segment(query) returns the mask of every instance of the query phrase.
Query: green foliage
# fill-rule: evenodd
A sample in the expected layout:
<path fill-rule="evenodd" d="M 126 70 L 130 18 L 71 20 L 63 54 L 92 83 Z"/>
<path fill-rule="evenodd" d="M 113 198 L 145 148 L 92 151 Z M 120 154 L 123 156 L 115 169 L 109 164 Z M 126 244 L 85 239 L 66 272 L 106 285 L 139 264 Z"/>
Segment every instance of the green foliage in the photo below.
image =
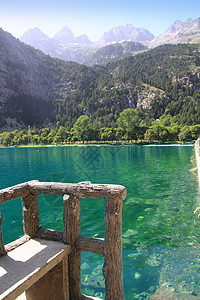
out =
<path fill-rule="evenodd" d="M 165 142 L 172 141 L 177 141 L 180 129 L 178 125 L 176 124 L 172 124 L 172 126 L 168 126 L 162 125 L 162 123 L 163 122 L 159 121 L 152 126 L 148 129 L 146 131 L 144 135 L 144 139 L 150 142 L 157 141 L 161 141 Z"/>
<path fill-rule="evenodd" d="M 103 141 L 114 141 L 118 140 L 117 133 L 117 129 L 112 127 L 113 128 L 104 128 L 106 127 L 100 129 L 100 140 Z"/>
<path fill-rule="evenodd" d="M 93 138 L 94 132 L 93 132 L 91 119 L 86 115 L 83 115 L 78 118 L 73 127 L 75 134 L 78 140 L 82 141 L 86 141 L 93 140 Z"/>
<path fill-rule="evenodd" d="M 196 140 L 200 135 L 200 125 L 195 125 L 193 126 L 186 126 L 182 127 L 180 131 L 179 136 L 178 136 L 180 141 L 187 141 Z"/>
<path fill-rule="evenodd" d="M 79 141 L 101 141 L 106 142 L 110 141 L 131 140 L 131 139 L 150 142 L 154 142 L 158 141 L 165 142 L 177 141 L 179 140 L 185 142 L 195 140 L 200 136 L 200 125 L 184 126 L 182 127 L 175 123 L 171 124 L 171 126 L 164 126 L 161 121 L 156 122 L 155 124 L 149 127 L 141 126 L 134 126 L 134 122 L 132 123 L 133 127 L 129 127 L 128 121 L 126 128 L 122 122 L 122 126 L 117 128 L 111 127 L 108 128 L 104 127 L 98 129 L 94 129 L 94 125 L 88 116 L 83 115 L 79 118 L 69 132 L 65 127 L 61 126 L 56 129 L 43 128 L 38 130 L 32 129 L 31 132 L 31 145 L 37 145 L 41 144 L 46 145 L 54 144 L 73 143 Z M 28 130 L 16 130 L 12 132 L 5 132 L 0 135 L 0 146 L 13 146 L 28 145 Z M 126 125 L 126 118 L 129 113 L 121 116 L 120 117 L 120 122 L 124 117 Z"/>
<path fill-rule="evenodd" d="M 138 119 L 138 114 L 136 110 L 129 108 L 127 109 L 124 110 L 124 111 L 120 113 L 120 117 L 117 119 L 117 123 L 119 128 L 123 132 L 125 139 L 129 140 L 136 139 L 137 139 L 137 135 Z"/>

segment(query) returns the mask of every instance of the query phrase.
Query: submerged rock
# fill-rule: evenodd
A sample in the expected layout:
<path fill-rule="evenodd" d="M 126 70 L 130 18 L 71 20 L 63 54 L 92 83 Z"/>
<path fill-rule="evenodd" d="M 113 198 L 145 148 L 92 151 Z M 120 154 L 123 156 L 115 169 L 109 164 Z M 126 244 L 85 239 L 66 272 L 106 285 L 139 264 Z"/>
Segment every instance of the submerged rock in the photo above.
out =
<path fill-rule="evenodd" d="M 163 255 L 154 253 L 150 255 L 146 262 L 146 264 L 150 265 L 148 266 L 156 267 L 160 266 L 162 262 L 162 256 Z"/>
<path fill-rule="evenodd" d="M 121 237 L 128 238 L 129 238 L 133 236 L 138 234 L 138 231 L 137 230 L 129 229 L 123 234 L 123 236 Z"/>
<path fill-rule="evenodd" d="M 135 275 L 135 279 L 140 279 L 142 275 L 138 272 L 136 272 Z"/>
<path fill-rule="evenodd" d="M 91 268 L 88 263 L 86 263 L 86 262 L 81 265 L 81 270 L 87 270 L 91 269 Z"/>
<path fill-rule="evenodd" d="M 91 286 L 96 289 L 103 288 L 105 288 L 105 283 L 104 278 L 102 272 L 102 265 L 100 265 L 96 267 L 91 274 L 83 275 L 81 278 L 81 282 L 83 286 Z M 86 262 L 84 266 L 87 267 L 87 263 Z"/>

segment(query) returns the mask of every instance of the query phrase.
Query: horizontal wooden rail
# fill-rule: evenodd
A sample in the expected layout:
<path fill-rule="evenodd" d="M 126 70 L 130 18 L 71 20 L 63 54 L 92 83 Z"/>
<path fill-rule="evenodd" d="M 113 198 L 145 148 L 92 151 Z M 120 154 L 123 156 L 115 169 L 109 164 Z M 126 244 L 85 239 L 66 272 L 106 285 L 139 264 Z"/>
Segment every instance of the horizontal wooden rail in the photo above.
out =
<path fill-rule="evenodd" d="M 85 251 L 90 252 L 95 254 L 104 255 L 104 239 L 98 238 L 93 238 L 81 236 L 76 241 L 76 247 L 81 251 Z M 63 242 L 63 232 L 45 228 L 40 227 L 37 234 L 37 238 L 55 241 L 62 242 Z"/>
<path fill-rule="evenodd" d="M 85 182 L 76 184 L 66 183 L 57 183 L 41 182 L 31 181 L 33 182 L 29 182 L 29 186 L 31 194 L 56 195 L 65 195 L 63 194 L 74 195 L 75 197 L 82 198 L 104 198 L 108 197 L 112 195 L 119 195 L 123 197 L 124 199 L 126 195 L 126 191 L 125 187 L 119 185 L 93 184 L 89 183 L 91 182 Z"/>
<path fill-rule="evenodd" d="M 63 242 L 63 233 L 62 231 L 58 231 L 50 229 L 40 227 L 37 233 L 37 238 L 56 241 L 60 242 Z"/>
<path fill-rule="evenodd" d="M 25 183 L 24 183 L 0 190 L 0 204 L 19 198 L 27 196 L 30 192 L 29 183 L 27 182 Z"/>
<path fill-rule="evenodd" d="M 84 251 L 90 252 L 95 254 L 104 255 L 104 248 L 105 244 L 104 239 L 96 238 L 85 237 L 81 236 L 81 237 L 77 239 L 76 244 L 76 246 L 79 250 Z"/>
<path fill-rule="evenodd" d="M 30 181 L 25 183 L 24 183 L 0 190 L 0 204 L 19 198 L 27 196 L 30 194 L 43 195 L 62 195 L 66 194 L 70 195 L 72 194 L 80 198 L 105 198 L 113 195 L 117 196 L 118 195 L 125 199 L 126 195 L 126 190 L 124 186 L 118 185 L 96 184 L 92 184 L 89 182 L 85 182 L 76 184 L 68 183 L 48 182 Z"/>

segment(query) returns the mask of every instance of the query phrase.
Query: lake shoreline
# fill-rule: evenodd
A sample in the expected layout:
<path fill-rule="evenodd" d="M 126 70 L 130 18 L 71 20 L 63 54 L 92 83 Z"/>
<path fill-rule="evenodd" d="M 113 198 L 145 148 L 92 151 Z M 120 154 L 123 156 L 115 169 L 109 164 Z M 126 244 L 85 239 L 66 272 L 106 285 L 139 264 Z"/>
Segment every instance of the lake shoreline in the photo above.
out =
<path fill-rule="evenodd" d="M 48 148 L 55 147 L 72 147 L 77 146 L 75 147 L 92 146 L 118 146 L 137 145 L 142 145 L 149 146 L 164 145 L 168 146 L 172 145 L 176 146 L 185 145 L 189 145 L 193 146 L 195 143 L 195 141 L 185 142 L 178 141 L 164 142 L 148 142 L 142 141 L 138 142 L 134 141 L 135 142 L 121 141 L 114 141 L 112 142 L 84 142 L 68 143 L 48 144 L 32 144 L 4 146 L 1 146 L 0 144 L 0 148 L 38 148 L 44 147 Z"/>

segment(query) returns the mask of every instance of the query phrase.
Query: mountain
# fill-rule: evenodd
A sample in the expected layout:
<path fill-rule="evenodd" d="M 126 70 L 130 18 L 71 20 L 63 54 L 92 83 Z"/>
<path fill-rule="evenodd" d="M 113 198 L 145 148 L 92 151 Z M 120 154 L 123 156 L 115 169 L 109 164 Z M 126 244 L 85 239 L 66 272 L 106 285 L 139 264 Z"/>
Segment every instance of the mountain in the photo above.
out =
<path fill-rule="evenodd" d="M 48 36 L 41 32 L 41 30 L 37 28 L 30 29 L 26 32 L 24 34 L 20 39 L 24 43 L 42 51 L 44 53 L 53 57 L 62 59 L 68 61 L 72 61 L 82 63 L 89 54 L 93 54 L 93 48 L 91 47 L 93 44 L 88 38 L 86 34 L 76 37 L 75 37 L 71 30 L 65 26 L 62 30 L 55 34 L 53 38 L 48 37 Z"/>
<path fill-rule="evenodd" d="M 34 28 L 30 29 L 26 32 L 24 34 L 20 39 L 23 42 L 34 47 L 35 48 L 40 50 L 47 54 L 47 49 L 49 52 L 49 47 L 53 47 L 52 52 L 56 53 L 56 51 L 60 51 L 61 49 L 65 50 L 63 49 L 73 46 L 71 45 L 79 46 L 77 45 L 84 46 L 90 46 L 92 43 L 89 39 L 86 34 L 76 37 L 75 37 L 73 33 L 70 29 L 69 27 L 65 26 L 58 33 L 57 32 L 53 38 L 51 38 L 46 35 L 38 28 Z"/>
<path fill-rule="evenodd" d="M 61 45 L 56 39 L 50 38 L 45 34 L 38 28 L 36 27 L 37 28 L 29 29 L 26 33 L 25 31 L 24 35 L 19 39 L 23 42 L 28 45 L 30 45 L 36 49 L 38 49 L 42 51 L 44 53 L 49 55 L 53 57 L 56 56 L 57 51 L 59 51 L 62 47 Z"/>
<path fill-rule="evenodd" d="M 93 44 L 89 39 L 87 35 L 85 34 L 82 35 L 77 37 L 76 38 L 75 40 L 77 44 L 82 45 L 88 45 L 89 46 Z"/>
<path fill-rule="evenodd" d="M 92 43 L 89 39 L 86 34 L 80 35 L 82 36 L 75 37 L 73 33 L 70 29 L 70 28 L 66 26 L 62 28 L 62 30 L 55 34 L 54 39 L 60 43 L 63 47 L 63 48 L 68 47 L 69 47 L 70 44 L 81 45 L 90 46 Z"/>
<path fill-rule="evenodd" d="M 148 44 L 152 47 L 154 47 L 163 44 L 167 44 L 172 43 L 170 44 L 185 43 L 199 43 L 200 41 L 200 18 L 194 19 L 191 19 L 191 18 L 182 23 L 180 20 L 175 21 L 167 30 L 165 33 L 160 35 L 153 40 Z"/>
<path fill-rule="evenodd" d="M 112 62 L 102 66 L 98 65 L 90 67 L 72 62 L 67 62 L 47 56 L 38 50 L 24 44 L 10 34 L 0 30 L 0 130 L 4 131 L 27 127 L 28 125 L 40 127 L 57 125 L 71 128 L 80 115 L 87 115 L 91 117 L 96 127 L 111 127 L 116 126 L 116 121 L 120 113 L 126 108 L 133 108 L 137 110 L 140 119 L 143 124 L 148 124 L 162 116 L 166 111 L 180 124 L 191 125 L 200 123 L 200 46 L 196 44 L 163 45 L 136 55 Z M 119 44 L 114 48 L 104 48 L 107 56 L 120 52 Z M 126 47 L 133 49 L 139 45 L 136 44 L 125 43 Z"/>
<path fill-rule="evenodd" d="M 100 64 L 104 64 L 116 58 L 120 59 L 126 56 L 123 51 L 117 51 L 122 53 L 122 56 L 113 53 L 113 58 L 106 54 L 112 49 L 111 45 L 122 43 L 126 41 L 140 43 L 151 48 L 166 44 L 189 43 L 200 43 L 200 18 L 195 19 L 188 19 L 186 22 L 176 21 L 168 28 L 166 32 L 156 37 L 146 29 L 142 28 L 136 28 L 129 24 L 112 28 L 110 31 L 104 33 L 103 37 L 95 43 L 90 41 L 86 35 L 75 37 L 72 31 L 67 27 L 65 27 L 52 38 L 50 38 L 41 32 L 38 28 L 30 29 L 21 37 L 21 41 L 51 56 L 69 61 L 77 62 L 82 64 L 91 65 L 95 63 Z M 104 46 L 110 46 L 105 52 Z M 104 52 L 106 55 L 105 59 L 102 57 Z M 135 55 L 135 53 L 130 53 L 130 55 Z M 120 48 L 117 44 L 116 48 Z M 123 44 L 121 48 L 122 50 Z"/>
<path fill-rule="evenodd" d="M 21 38 L 21 40 L 25 42 L 30 45 L 31 44 L 34 48 L 38 49 L 42 43 L 45 43 L 51 40 L 48 36 L 41 31 L 37 26 L 36 28 L 30 29 L 26 32 L 24 34 Z"/>
<path fill-rule="evenodd" d="M 71 30 L 65 26 L 62 30 L 55 34 L 54 38 L 50 38 L 44 34 L 37 28 L 30 29 L 19 39 L 24 43 L 42 51 L 44 53 L 52 57 L 62 59 L 66 61 L 72 61 L 80 63 L 85 63 L 85 62 L 90 54 L 91 56 L 94 52 L 93 44 L 88 38 L 86 34 L 76 37 L 75 37 Z"/>
<path fill-rule="evenodd" d="M 109 72 L 111 72 L 115 78 L 121 78 L 121 81 L 125 82 L 131 99 L 137 109 L 141 108 L 147 118 L 159 119 L 166 111 L 173 118 L 176 123 L 186 125 L 200 124 L 200 44 L 187 44 L 169 45 L 165 44 L 135 56 L 130 56 L 124 59 L 108 65 Z"/>
<path fill-rule="evenodd" d="M 127 41 L 137 43 L 147 42 L 153 39 L 154 37 L 150 32 L 145 29 L 139 28 L 135 28 L 131 25 L 127 25 L 125 26 L 121 26 L 114 28 L 110 31 L 104 34 L 103 38 L 99 41 L 95 43 L 90 41 L 86 34 L 76 37 L 74 35 L 72 31 L 66 26 L 62 28 L 62 30 L 55 34 L 54 38 L 50 38 L 41 32 L 38 28 L 30 29 L 19 39 L 27 44 L 32 46 L 53 57 L 59 58 L 68 61 L 72 61 L 87 65 L 100 64 L 104 64 L 114 59 L 111 57 L 107 57 L 103 58 L 103 54 L 111 51 L 114 47 L 110 47 L 105 50 L 104 46 L 108 46 L 111 44 L 117 44 Z M 119 54 L 113 53 L 115 60 L 125 57 L 130 54 L 131 55 L 135 55 L 135 52 L 143 50 L 144 46 L 139 46 L 137 51 L 136 48 L 131 50 L 132 45 L 130 43 L 129 49 L 123 45 L 119 46 L 120 45 L 115 46 L 115 48 L 121 48 L 121 57 Z M 99 49 L 103 47 L 102 51 Z"/>
<path fill-rule="evenodd" d="M 77 97 L 85 89 L 95 86 L 95 81 L 98 77 L 97 73 L 91 69 L 71 62 L 66 62 L 52 58 L 33 48 L 24 44 L 10 34 L 0 29 L 0 117 L 0 127 L 8 128 L 11 119 L 15 126 L 23 126 L 29 124 L 37 124 L 37 126 L 47 123 L 55 122 L 55 111 L 58 110 L 56 101 L 62 101 L 68 97 Z M 82 105 L 79 109 L 77 102 L 75 109 L 80 115 L 82 112 Z M 72 107 L 70 113 L 74 110 Z"/>
<path fill-rule="evenodd" d="M 75 41 L 75 37 L 73 33 L 72 32 L 69 27 L 65 26 L 66 27 L 63 27 L 61 31 L 59 31 L 56 35 L 55 33 L 54 39 L 58 41 L 60 43 L 64 45 L 62 46 L 65 46 L 70 43 L 74 43 Z"/>
<path fill-rule="evenodd" d="M 139 53 L 148 49 L 147 47 L 140 43 L 135 42 L 131 41 L 125 41 L 125 42 L 108 45 L 98 49 L 94 54 L 89 56 L 83 63 L 84 63 L 91 66 L 96 64 L 101 65 L 118 60 L 124 58 L 128 56 L 135 55 Z"/>
<path fill-rule="evenodd" d="M 99 42 L 99 44 L 104 45 L 118 42 L 128 41 L 132 41 L 141 43 L 148 42 L 154 39 L 154 35 L 147 30 L 143 28 L 136 28 L 129 24 L 125 25 L 127 26 L 120 26 L 112 28 L 111 30 L 105 33 L 104 34 L 102 38 Z"/>

